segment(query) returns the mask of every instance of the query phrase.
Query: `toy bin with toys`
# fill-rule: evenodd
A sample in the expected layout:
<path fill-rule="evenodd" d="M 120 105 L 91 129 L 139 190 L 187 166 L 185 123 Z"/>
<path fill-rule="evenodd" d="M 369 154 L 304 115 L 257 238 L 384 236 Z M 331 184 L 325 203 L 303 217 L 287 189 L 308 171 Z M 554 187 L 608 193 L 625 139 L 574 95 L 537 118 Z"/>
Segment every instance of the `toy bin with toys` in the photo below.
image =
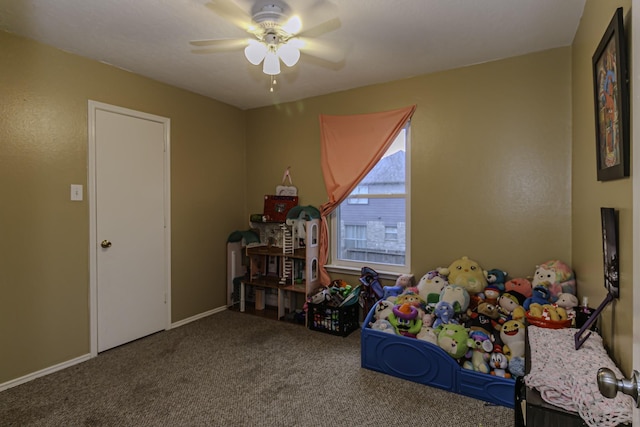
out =
<path fill-rule="evenodd" d="M 363 326 L 361 333 L 361 367 L 426 385 L 507 407 L 514 408 L 515 396 L 515 380 L 465 369 L 460 366 L 454 358 L 436 345 L 427 341 L 389 333 Z M 364 325 L 368 325 L 373 319 L 376 307 L 373 307 L 365 319 Z"/>
<path fill-rule="evenodd" d="M 417 284 L 403 276 L 399 277 L 395 286 L 385 286 L 381 297 L 370 310 L 365 318 L 361 335 L 361 367 L 511 408 L 515 406 L 515 378 L 525 376 L 525 356 L 526 326 L 528 322 L 544 323 L 544 327 L 569 327 L 572 321 L 570 311 L 575 304 L 575 280 L 569 267 L 559 261 L 551 261 L 537 267 L 533 282 L 523 277 L 509 278 L 507 272 L 497 268 L 485 270 L 475 261 L 464 256 L 455 260 L 447 267 L 439 267 L 424 274 Z"/>
<path fill-rule="evenodd" d="M 308 309 L 308 325 L 310 330 L 318 331 L 340 336 L 347 336 L 352 332 L 358 329 L 359 325 L 358 320 L 358 312 L 359 304 L 354 304 L 343 307 L 334 307 L 324 304 L 314 305 L 316 304 L 309 304 Z"/>
<path fill-rule="evenodd" d="M 385 286 L 381 297 L 366 315 L 361 334 L 361 367 L 510 408 L 515 408 L 515 378 L 525 376 L 525 359 L 526 325 L 532 323 L 548 328 L 563 328 L 571 326 L 577 301 L 573 273 L 567 265 L 556 260 L 537 266 L 533 281 L 523 277 L 509 278 L 507 272 L 500 269 L 485 270 L 475 261 L 464 256 L 445 267 L 439 267 L 424 274 L 417 284 L 403 276 L 399 277 L 395 286 Z"/>
<path fill-rule="evenodd" d="M 307 301 L 307 311 L 308 325 L 309 329 L 345 337 L 359 328 L 359 309 L 358 298 L 360 290 L 359 286 L 354 287 L 341 280 L 335 280 L 326 288 L 322 288 Z"/>

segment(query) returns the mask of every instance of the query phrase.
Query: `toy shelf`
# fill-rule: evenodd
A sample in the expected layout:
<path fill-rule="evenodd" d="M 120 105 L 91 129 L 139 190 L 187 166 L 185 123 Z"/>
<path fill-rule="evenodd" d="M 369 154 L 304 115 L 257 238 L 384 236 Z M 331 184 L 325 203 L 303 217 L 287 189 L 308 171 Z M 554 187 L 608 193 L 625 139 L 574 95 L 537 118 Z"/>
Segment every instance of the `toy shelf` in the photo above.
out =
<path fill-rule="evenodd" d="M 260 246 L 252 246 L 247 248 L 247 255 L 266 256 L 284 256 L 282 247 L 262 245 Z M 286 254 L 286 256 L 290 258 L 301 259 L 306 259 L 306 248 L 296 248 L 292 254 Z"/>
<path fill-rule="evenodd" d="M 245 269 L 241 277 L 228 277 L 229 299 L 233 298 L 234 290 L 233 279 L 239 279 L 239 308 L 242 313 L 246 310 L 247 287 L 251 287 L 255 296 L 255 311 L 264 312 L 267 308 L 267 290 L 275 290 L 277 319 L 283 319 L 287 312 L 293 312 L 299 303 L 314 293 L 319 286 L 318 251 L 319 219 L 297 219 L 279 223 L 275 222 L 251 223 L 253 228 L 260 237 L 260 243 L 247 244 L 244 248 L 238 242 L 228 250 L 229 264 L 229 271 L 236 272 Z M 305 235 L 298 235 L 301 225 L 297 221 L 303 221 Z M 232 306 L 235 302 L 231 301 L 228 305 Z M 241 257 L 242 265 L 238 262 Z"/>

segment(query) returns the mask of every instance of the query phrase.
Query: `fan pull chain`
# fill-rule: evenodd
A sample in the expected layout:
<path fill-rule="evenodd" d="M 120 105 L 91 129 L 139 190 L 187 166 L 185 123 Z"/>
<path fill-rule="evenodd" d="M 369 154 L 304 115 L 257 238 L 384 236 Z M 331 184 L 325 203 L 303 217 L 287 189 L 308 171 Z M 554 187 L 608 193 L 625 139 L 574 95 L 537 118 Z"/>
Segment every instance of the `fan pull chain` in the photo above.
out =
<path fill-rule="evenodd" d="M 272 76 L 271 79 L 270 92 L 274 92 L 274 87 L 277 83 L 275 76 Z"/>

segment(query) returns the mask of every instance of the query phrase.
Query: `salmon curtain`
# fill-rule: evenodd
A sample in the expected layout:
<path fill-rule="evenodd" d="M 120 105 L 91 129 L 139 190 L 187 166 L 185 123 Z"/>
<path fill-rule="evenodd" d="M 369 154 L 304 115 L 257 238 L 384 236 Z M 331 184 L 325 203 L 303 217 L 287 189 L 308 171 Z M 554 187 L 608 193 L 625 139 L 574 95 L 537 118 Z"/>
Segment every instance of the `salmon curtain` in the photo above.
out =
<path fill-rule="evenodd" d="M 416 110 L 416 105 L 405 108 L 383 112 L 355 115 L 340 116 L 320 115 L 321 155 L 321 165 L 329 201 L 321 206 L 321 217 L 319 247 L 320 280 L 323 285 L 328 285 L 331 280 L 325 267 L 328 261 L 329 248 L 328 225 L 327 218 L 379 161 Z"/>

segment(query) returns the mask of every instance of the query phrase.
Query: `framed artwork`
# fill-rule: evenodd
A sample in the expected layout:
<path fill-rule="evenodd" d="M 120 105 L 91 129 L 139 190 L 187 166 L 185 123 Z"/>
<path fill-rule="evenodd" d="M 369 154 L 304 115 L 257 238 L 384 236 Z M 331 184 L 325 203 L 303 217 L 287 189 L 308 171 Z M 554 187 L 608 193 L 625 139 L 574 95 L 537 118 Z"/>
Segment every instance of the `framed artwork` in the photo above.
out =
<path fill-rule="evenodd" d="M 597 180 L 602 181 L 613 180 L 629 176 L 630 153 L 629 148 L 629 100 L 627 52 L 623 21 L 623 9 L 618 7 L 592 58 L 593 70 L 595 105 Z"/>

